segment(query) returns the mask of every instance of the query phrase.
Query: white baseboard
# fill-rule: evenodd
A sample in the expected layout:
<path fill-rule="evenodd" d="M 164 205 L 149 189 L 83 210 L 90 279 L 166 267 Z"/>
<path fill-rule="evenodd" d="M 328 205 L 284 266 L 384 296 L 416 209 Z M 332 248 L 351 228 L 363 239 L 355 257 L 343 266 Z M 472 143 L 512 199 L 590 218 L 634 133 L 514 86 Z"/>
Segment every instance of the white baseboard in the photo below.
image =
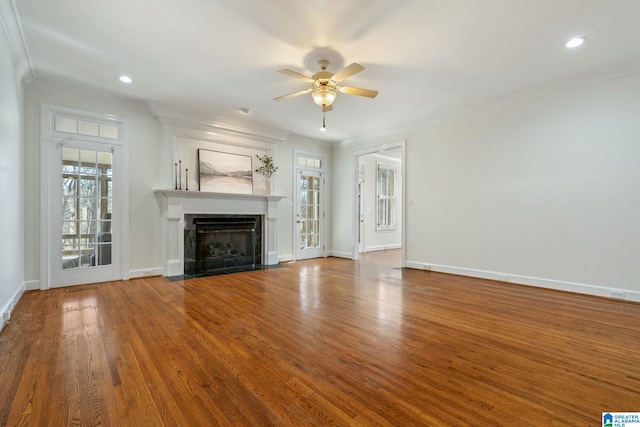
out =
<path fill-rule="evenodd" d="M 140 269 L 134 270 L 130 270 L 129 273 L 129 278 L 131 279 L 143 277 L 158 276 L 164 275 L 163 274 L 163 269 L 159 267 L 155 267 L 157 268 Z"/>
<path fill-rule="evenodd" d="M 327 251 L 327 256 L 330 256 L 342 258 L 350 259 L 354 258 L 352 253 L 335 251 Z"/>
<path fill-rule="evenodd" d="M 9 299 L 4 305 L 0 311 L 0 332 L 9 321 L 11 314 L 17 303 L 23 295 L 25 289 L 25 285 L 23 282 L 14 292 Z"/>
<path fill-rule="evenodd" d="M 41 288 L 41 284 L 40 280 L 34 280 L 30 281 L 25 281 L 24 284 L 24 289 L 25 291 L 36 290 L 40 290 Z"/>
<path fill-rule="evenodd" d="M 352 254 L 348 253 L 327 251 L 325 255 L 325 257 L 332 257 L 330 256 L 337 257 L 351 259 L 352 259 Z M 279 257 L 279 262 L 287 262 L 294 261 L 294 259 L 293 255 L 284 255 Z"/>
<path fill-rule="evenodd" d="M 399 242 L 398 244 L 384 245 L 373 246 L 365 247 L 365 252 L 371 252 L 389 250 L 397 249 L 401 249 L 403 247 L 402 246 Z"/>
<path fill-rule="evenodd" d="M 293 255 L 282 255 L 278 257 L 278 261 L 279 263 L 293 261 Z"/>
<path fill-rule="evenodd" d="M 498 281 L 564 291 L 609 298 L 629 301 L 640 302 L 640 292 L 632 290 L 556 280 L 490 271 L 425 263 L 410 261 L 406 261 L 404 265 L 408 268 L 425 270 L 493 280 Z"/>

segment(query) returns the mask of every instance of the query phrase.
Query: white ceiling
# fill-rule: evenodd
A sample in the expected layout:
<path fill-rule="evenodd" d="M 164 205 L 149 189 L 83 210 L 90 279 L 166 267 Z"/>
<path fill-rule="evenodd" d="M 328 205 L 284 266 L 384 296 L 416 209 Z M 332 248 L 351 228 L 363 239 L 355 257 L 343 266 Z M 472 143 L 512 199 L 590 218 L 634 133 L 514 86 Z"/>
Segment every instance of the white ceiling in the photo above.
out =
<path fill-rule="evenodd" d="M 573 76 L 636 62 L 640 56 L 640 0 L 200 0 L 15 0 L 36 78 L 58 82 L 88 85 L 117 95 L 204 112 L 217 121 L 335 142 L 350 140 L 436 117 L 504 96 L 563 81 Z M 305 69 L 305 57 L 317 47 L 330 47 L 341 54 L 344 66 L 356 61 L 367 69 L 345 81 L 347 85 L 378 90 L 380 94 L 374 100 L 340 93 L 332 111 L 327 113 L 327 132 L 319 132 L 323 114 L 307 95 L 276 103 L 272 98 L 306 88 L 307 83 L 276 72 L 286 67 L 310 76 L 319 69 Z M 588 42 L 578 49 L 568 50 L 562 44 L 573 36 L 587 36 Z M 126 86 L 116 79 L 121 74 L 131 75 L 135 82 Z M 240 108 L 250 109 L 250 115 L 239 112 Z"/>

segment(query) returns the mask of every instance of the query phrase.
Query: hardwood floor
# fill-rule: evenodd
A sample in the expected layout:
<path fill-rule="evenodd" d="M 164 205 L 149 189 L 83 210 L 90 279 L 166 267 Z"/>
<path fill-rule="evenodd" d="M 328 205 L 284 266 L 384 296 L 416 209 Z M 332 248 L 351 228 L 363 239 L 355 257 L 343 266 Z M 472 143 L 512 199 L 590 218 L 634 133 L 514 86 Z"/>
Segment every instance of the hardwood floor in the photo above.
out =
<path fill-rule="evenodd" d="M 0 336 L 0 426 L 59 426 L 74 425 L 134 426 L 288 425 L 505 426 L 600 426 L 602 411 L 640 411 L 640 304 L 623 302 L 417 270 L 401 270 L 397 251 L 365 254 L 359 262 L 332 258 L 291 263 L 277 269 L 174 282 L 158 277 L 100 284 L 99 289 L 34 291 L 25 293 Z"/>

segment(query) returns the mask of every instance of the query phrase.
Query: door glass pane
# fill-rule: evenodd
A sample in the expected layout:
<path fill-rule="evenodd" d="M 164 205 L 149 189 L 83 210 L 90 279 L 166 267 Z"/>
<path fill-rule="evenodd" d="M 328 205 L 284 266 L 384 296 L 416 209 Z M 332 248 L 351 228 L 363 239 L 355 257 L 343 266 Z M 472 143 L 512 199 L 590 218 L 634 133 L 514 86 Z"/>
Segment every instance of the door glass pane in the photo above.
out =
<path fill-rule="evenodd" d="M 63 148 L 61 173 L 62 183 L 62 265 L 64 269 L 87 268 L 111 264 L 111 243 L 112 171 L 112 154 L 108 152 Z"/>
<path fill-rule="evenodd" d="M 302 172 L 300 175 L 300 186 L 299 190 L 300 210 L 298 215 L 298 219 L 300 239 L 300 249 L 320 248 L 320 177 L 316 176 L 306 175 Z"/>

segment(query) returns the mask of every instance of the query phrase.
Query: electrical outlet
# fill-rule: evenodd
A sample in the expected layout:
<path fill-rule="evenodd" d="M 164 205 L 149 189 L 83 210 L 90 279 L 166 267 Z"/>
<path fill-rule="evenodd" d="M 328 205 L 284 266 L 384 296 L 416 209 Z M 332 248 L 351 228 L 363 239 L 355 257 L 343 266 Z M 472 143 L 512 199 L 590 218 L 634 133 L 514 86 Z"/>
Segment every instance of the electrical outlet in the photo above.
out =
<path fill-rule="evenodd" d="M 3 316 L 2 323 L 5 324 L 10 320 L 10 313 L 9 311 L 5 311 L 3 314 Z"/>
<path fill-rule="evenodd" d="M 143 272 L 143 276 L 146 277 L 148 277 L 152 275 L 152 271 L 150 270 L 146 270 Z"/>
<path fill-rule="evenodd" d="M 427 271 L 431 271 L 431 266 L 427 264 L 423 264 L 423 270 Z"/>
<path fill-rule="evenodd" d="M 610 298 L 620 299 L 624 300 L 625 298 L 625 293 L 621 291 L 610 291 Z"/>

